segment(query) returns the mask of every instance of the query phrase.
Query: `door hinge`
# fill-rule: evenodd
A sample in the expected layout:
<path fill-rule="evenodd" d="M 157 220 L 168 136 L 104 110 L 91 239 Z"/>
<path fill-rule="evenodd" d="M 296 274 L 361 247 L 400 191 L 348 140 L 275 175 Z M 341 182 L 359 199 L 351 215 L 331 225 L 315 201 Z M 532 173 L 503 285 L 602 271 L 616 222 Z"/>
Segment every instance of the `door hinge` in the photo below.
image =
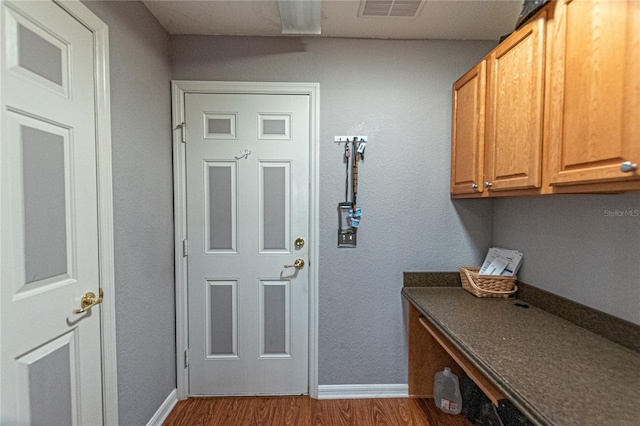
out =
<path fill-rule="evenodd" d="M 189 365 L 189 351 L 187 348 L 184 353 L 184 368 L 187 368 Z"/>
<path fill-rule="evenodd" d="M 181 141 L 182 143 L 186 143 L 186 137 L 185 132 L 186 124 L 184 121 L 176 126 L 174 130 L 176 130 L 180 129 L 181 133 Z"/>
<path fill-rule="evenodd" d="M 187 257 L 188 255 L 188 240 L 186 239 L 184 240 L 183 241 L 183 257 Z"/>

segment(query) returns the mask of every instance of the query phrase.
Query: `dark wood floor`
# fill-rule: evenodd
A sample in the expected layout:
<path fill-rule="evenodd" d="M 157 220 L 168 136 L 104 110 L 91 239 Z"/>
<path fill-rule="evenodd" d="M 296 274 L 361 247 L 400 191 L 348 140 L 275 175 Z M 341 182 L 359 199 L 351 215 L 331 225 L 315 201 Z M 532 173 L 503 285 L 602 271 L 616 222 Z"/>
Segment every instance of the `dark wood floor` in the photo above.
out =
<path fill-rule="evenodd" d="M 376 426 L 380 425 L 397 426 L 405 425 L 418 426 L 468 426 L 473 425 L 461 416 L 450 415 L 442 412 L 434 404 L 432 399 L 408 399 L 404 398 L 374 399 L 318 400 L 303 396 L 293 397 L 236 397 L 192 398 L 178 403 L 165 421 L 164 426 L 200 425 L 215 426 L 287 426 L 291 425 L 310 426 Z"/>

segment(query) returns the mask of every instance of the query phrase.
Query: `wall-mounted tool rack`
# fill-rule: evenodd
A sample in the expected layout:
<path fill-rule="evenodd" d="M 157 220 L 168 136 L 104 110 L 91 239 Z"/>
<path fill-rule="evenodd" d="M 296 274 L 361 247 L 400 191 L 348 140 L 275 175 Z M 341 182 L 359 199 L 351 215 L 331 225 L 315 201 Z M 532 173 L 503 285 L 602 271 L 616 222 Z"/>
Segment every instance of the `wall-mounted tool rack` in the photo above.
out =
<path fill-rule="evenodd" d="M 356 205 L 358 182 L 358 165 L 360 160 L 364 160 L 364 154 L 367 143 L 367 136 L 358 135 L 356 136 L 334 136 L 334 142 L 339 144 L 344 143 L 343 160 L 346 166 L 345 195 L 345 201 L 338 204 L 339 219 L 338 236 L 338 247 L 356 247 L 356 237 L 362 214 L 360 208 Z"/>

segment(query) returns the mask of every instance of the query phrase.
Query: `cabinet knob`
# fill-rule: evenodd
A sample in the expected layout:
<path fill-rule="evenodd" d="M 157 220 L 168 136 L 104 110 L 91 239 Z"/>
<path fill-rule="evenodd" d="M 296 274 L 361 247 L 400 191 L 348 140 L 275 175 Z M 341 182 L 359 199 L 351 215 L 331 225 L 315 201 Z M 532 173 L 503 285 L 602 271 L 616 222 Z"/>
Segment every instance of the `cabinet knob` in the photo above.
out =
<path fill-rule="evenodd" d="M 478 184 L 474 183 L 471 184 L 471 189 L 476 189 L 478 188 Z"/>
<path fill-rule="evenodd" d="M 632 172 L 637 170 L 637 163 L 632 163 L 629 161 L 625 161 L 627 162 L 623 162 L 620 167 L 620 170 L 625 173 Z"/>
<path fill-rule="evenodd" d="M 486 188 L 490 188 L 492 185 L 492 183 L 487 181 L 485 182 L 484 183 L 484 187 Z"/>

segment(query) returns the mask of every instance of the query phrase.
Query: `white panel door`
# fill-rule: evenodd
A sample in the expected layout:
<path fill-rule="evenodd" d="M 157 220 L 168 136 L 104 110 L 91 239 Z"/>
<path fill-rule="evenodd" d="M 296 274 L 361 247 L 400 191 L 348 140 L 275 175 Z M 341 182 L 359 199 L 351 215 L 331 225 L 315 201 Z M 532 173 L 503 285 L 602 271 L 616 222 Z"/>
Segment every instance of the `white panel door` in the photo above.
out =
<path fill-rule="evenodd" d="M 1 346 L 0 417 L 3 424 L 81 425 L 103 424 L 99 305 L 79 314 L 71 312 L 80 308 L 82 294 L 89 292 L 99 295 L 95 127 L 93 33 L 51 1 L 1 3 L 1 54 L 0 236 Z"/>
<path fill-rule="evenodd" d="M 308 389 L 308 244 L 296 246 L 296 238 L 307 239 L 309 222 L 309 95 L 226 94 L 185 94 L 186 135 L 188 267 L 189 348 L 189 387 L 191 395 L 307 394 Z M 307 265 L 290 268 L 299 258 Z"/>

